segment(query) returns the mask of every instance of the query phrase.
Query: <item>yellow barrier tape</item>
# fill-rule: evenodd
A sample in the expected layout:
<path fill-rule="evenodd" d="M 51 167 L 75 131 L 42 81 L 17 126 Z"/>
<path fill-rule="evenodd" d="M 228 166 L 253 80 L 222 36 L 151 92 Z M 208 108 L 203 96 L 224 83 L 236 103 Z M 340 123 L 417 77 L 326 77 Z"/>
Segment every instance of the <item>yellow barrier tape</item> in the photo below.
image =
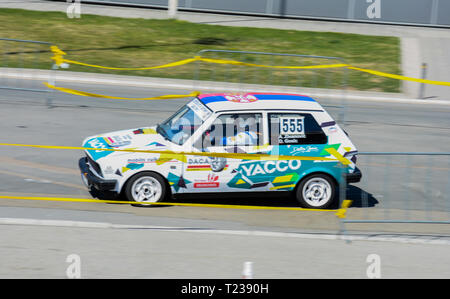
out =
<path fill-rule="evenodd" d="M 344 165 L 350 165 L 351 163 L 351 161 L 341 155 L 336 149 L 332 148 L 328 148 L 324 150 L 326 151 L 333 156 L 338 160 Z"/>
<path fill-rule="evenodd" d="M 92 93 L 67 88 L 63 87 L 57 87 L 46 82 L 43 82 L 44 86 L 45 85 L 49 88 L 61 91 L 67 93 L 81 96 L 85 96 L 101 98 L 110 99 L 135 100 L 153 100 L 174 99 L 192 97 L 196 97 L 201 93 L 197 91 L 195 91 L 189 94 L 183 95 L 166 95 L 154 97 L 140 98 L 132 98 L 122 97 L 110 96 Z"/>
<path fill-rule="evenodd" d="M 450 86 L 450 82 L 440 81 L 429 80 L 425 79 L 421 79 L 403 76 L 399 75 L 391 74 L 373 70 L 368 69 L 364 69 L 351 66 L 348 66 L 349 69 L 351 69 L 363 72 L 369 73 L 375 75 L 399 80 L 410 81 L 427 84 L 437 85 Z"/>
<path fill-rule="evenodd" d="M 179 66 L 191 63 L 192 62 L 197 61 L 197 59 L 193 58 L 186 59 L 162 65 L 149 67 L 133 68 L 128 68 L 108 67 L 84 63 L 76 61 L 65 59 L 63 57 L 62 61 L 71 64 L 76 64 L 84 66 L 114 70 L 147 70 L 165 68 Z"/>
<path fill-rule="evenodd" d="M 272 66 L 255 64 L 242 62 L 233 60 L 215 59 L 206 58 L 199 56 L 170 63 L 156 66 L 146 67 L 131 68 L 121 67 L 111 67 L 103 66 L 76 61 L 63 58 L 66 53 L 62 51 L 56 46 L 51 46 L 51 51 L 55 54 L 52 58 L 58 66 L 65 62 L 71 64 L 75 64 L 84 66 L 104 69 L 117 70 L 147 70 L 165 68 L 174 67 L 183 65 L 191 63 L 197 61 L 201 61 L 209 63 L 226 64 L 242 65 L 246 66 L 261 67 L 271 68 L 294 69 L 306 69 L 329 68 L 336 68 L 349 66 L 345 64 L 330 64 L 326 65 L 304 66 Z"/>
<path fill-rule="evenodd" d="M 349 208 L 352 203 L 352 201 L 350 200 L 344 200 L 342 203 L 341 208 L 336 212 L 336 216 L 341 219 L 346 218 L 346 212 L 348 208 Z"/>
<path fill-rule="evenodd" d="M 165 68 L 179 66 L 191 63 L 197 61 L 201 61 L 209 63 L 239 65 L 265 68 L 288 69 L 311 69 L 334 68 L 346 67 L 350 69 L 371 74 L 373 75 L 385 77 L 398 80 L 410 81 L 427 84 L 437 85 L 450 86 L 450 82 L 432 80 L 422 79 L 387 73 L 368 69 L 360 68 L 347 64 L 331 64 L 323 65 L 301 66 L 275 66 L 256 64 L 249 63 L 233 60 L 207 58 L 199 56 L 170 63 L 157 66 L 134 68 L 129 68 L 109 67 L 85 63 L 66 59 L 62 56 L 67 54 L 61 50 L 56 46 L 52 45 L 51 50 L 54 55 L 50 58 L 54 60 L 56 65 L 60 66 L 63 62 L 98 68 L 116 70 L 145 70 Z"/>
<path fill-rule="evenodd" d="M 77 61 L 66 59 L 62 56 L 67 54 L 61 50 L 57 46 L 53 45 L 50 48 L 54 55 L 50 59 L 54 60 L 55 64 L 59 66 L 65 62 L 71 64 L 76 64 L 90 67 L 106 69 L 115 70 L 146 70 L 163 68 L 172 67 L 178 66 L 190 63 L 197 60 L 196 58 L 191 58 L 183 60 L 162 65 L 150 67 L 132 68 L 109 67 L 97 65 L 85 63 Z"/>
<path fill-rule="evenodd" d="M 54 60 L 55 64 L 59 66 L 63 63 L 64 63 L 65 58 L 64 60 L 63 55 L 66 55 L 66 53 L 61 50 L 56 46 L 53 45 L 49 47 L 53 53 L 55 55 L 50 58 L 53 60 Z"/>
<path fill-rule="evenodd" d="M 238 209 L 261 210 L 280 210 L 303 211 L 333 212 L 336 212 L 336 210 L 319 209 L 312 209 L 292 207 L 281 207 L 259 206 L 237 205 L 209 204 L 182 203 L 166 202 L 143 202 L 141 203 L 128 201 L 108 200 L 85 199 L 83 198 L 70 198 L 48 197 L 34 197 L 12 196 L 0 196 L 0 199 L 6 199 L 29 200 L 50 201 L 69 202 L 92 203 L 106 203 L 127 204 L 150 205 L 176 206 L 195 207 L 219 208 Z"/>
<path fill-rule="evenodd" d="M 310 69 L 331 68 L 337 68 L 349 66 L 346 64 L 330 64 L 324 65 L 302 66 L 274 66 L 255 64 L 238 61 L 233 60 L 215 59 L 206 58 L 198 56 L 195 56 L 196 60 L 197 60 L 209 63 L 224 64 L 240 65 L 247 66 L 258 67 L 267 68 L 288 69 Z"/>
<path fill-rule="evenodd" d="M 94 148 L 84 147 L 62 146 L 18 144 L 0 143 L 0 146 L 23 147 L 50 149 L 82 150 L 106 151 L 121 152 L 146 153 L 155 154 L 162 154 L 161 159 L 166 162 L 171 157 L 177 160 L 184 160 L 186 156 L 194 156 L 217 157 L 246 160 L 298 160 L 321 161 L 339 161 L 339 160 L 330 158 L 322 157 L 296 156 L 279 155 L 261 154 L 233 153 L 196 152 L 177 152 L 165 150 L 164 151 L 150 150 L 122 149 L 114 149 Z"/>

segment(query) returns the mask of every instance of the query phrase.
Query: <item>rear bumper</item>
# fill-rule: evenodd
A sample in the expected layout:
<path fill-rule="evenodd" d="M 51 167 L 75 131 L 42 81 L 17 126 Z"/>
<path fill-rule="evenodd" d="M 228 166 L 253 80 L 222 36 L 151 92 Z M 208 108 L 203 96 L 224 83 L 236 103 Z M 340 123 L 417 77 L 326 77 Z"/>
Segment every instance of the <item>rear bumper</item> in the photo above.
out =
<path fill-rule="evenodd" d="M 356 183 L 360 182 L 361 178 L 362 178 L 362 174 L 359 168 L 356 168 L 354 172 L 353 173 L 349 173 L 345 174 L 345 178 L 347 183 Z"/>
<path fill-rule="evenodd" d="M 115 180 L 106 180 L 97 176 L 91 171 L 86 157 L 84 157 L 79 160 L 79 168 L 81 172 L 82 180 L 89 189 L 94 188 L 100 191 L 114 191 L 116 187 L 117 181 Z"/>

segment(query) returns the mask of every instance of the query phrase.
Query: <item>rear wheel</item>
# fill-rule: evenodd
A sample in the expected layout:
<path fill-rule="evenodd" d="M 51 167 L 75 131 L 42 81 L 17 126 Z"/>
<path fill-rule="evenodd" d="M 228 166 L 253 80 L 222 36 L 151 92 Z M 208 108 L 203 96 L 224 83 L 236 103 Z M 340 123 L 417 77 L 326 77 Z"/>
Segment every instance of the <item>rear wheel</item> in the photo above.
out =
<path fill-rule="evenodd" d="M 296 190 L 296 198 L 302 207 L 308 208 L 323 209 L 327 208 L 335 201 L 336 193 L 336 184 L 334 180 L 329 176 L 325 174 L 317 173 L 319 174 L 313 174 L 308 176 L 301 181 Z"/>
<path fill-rule="evenodd" d="M 128 200 L 132 202 L 141 203 L 149 203 L 160 202 L 165 198 L 166 194 L 166 185 L 164 179 L 159 175 L 155 173 L 149 172 L 143 172 L 137 174 L 131 178 L 127 183 L 125 190 L 125 195 Z"/>

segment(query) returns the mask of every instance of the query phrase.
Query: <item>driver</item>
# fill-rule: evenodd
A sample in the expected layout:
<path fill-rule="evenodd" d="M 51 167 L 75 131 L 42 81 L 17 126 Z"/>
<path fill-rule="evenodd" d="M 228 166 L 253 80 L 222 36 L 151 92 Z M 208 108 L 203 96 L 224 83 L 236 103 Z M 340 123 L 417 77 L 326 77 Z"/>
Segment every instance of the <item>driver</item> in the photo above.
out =
<path fill-rule="evenodd" d="M 258 144 L 258 137 L 259 133 L 251 130 L 250 131 L 249 127 L 244 120 L 239 118 L 240 117 L 235 117 L 233 121 L 233 129 L 238 132 L 233 136 L 227 137 L 223 137 L 221 141 L 221 146 L 231 146 L 248 145 L 253 146 Z"/>
<path fill-rule="evenodd" d="M 258 137 L 258 133 L 257 133 L 253 131 L 244 131 L 238 133 L 234 136 L 227 137 L 223 137 L 222 141 L 222 145 L 224 146 L 237 145 L 257 145 Z"/>

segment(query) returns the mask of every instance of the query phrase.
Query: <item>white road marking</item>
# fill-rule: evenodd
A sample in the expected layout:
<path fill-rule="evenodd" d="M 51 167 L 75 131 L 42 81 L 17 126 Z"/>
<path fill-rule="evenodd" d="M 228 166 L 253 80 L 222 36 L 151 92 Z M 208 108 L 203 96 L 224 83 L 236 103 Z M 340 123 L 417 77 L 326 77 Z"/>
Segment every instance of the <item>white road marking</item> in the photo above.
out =
<path fill-rule="evenodd" d="M 376 241 L 402 243 L 427 244 L 432 245 L 450 245 L 450 240 L 437 236 L 430 238 L 403 235 L 399 236 L 389 236 L 353 235 L 324 234 L 314 233 L 292 233 L 264 231 L 230 230 L 226 230 L 202 228 L 153 226 L 151 225 L 134 225 L 116 224 L 104 222 L 90 222 L 80 221 L 58 220 L 33 219 L 25 218 L 0 218 L 0 225 L 23 225 L 44 226 L 67 227 L 86 228 L 109 229 L 154 229 L 158 231 L 200 233 L 230 235 L 243 236 L 266 237 L 296 238 L 305 239 L 332 240 L 357 241 Z"/>

